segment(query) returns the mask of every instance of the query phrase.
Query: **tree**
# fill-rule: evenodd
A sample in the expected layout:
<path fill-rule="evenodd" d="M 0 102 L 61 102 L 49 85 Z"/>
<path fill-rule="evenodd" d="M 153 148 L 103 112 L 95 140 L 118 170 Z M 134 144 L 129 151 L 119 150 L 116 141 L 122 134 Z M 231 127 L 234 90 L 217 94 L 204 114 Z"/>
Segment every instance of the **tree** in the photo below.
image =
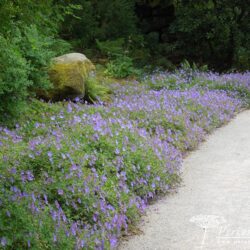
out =
<path fill-rule="evenodd" d="M 72 16 L 67 17 L 62 27 L 61 33 L 62 37 L 68 40 L 75 40 L 77 44 L 81 49 L 95 47 L 95 39 L 104 40 L 114 39 L 122 37 L 127 37 L 132 34 L 135 34 L 137 30 L 136 26 L 137 22 L 136 16 L 134 10 L 134 0 L 116 0 L 112 1 L 108 0 L 99 1 L 95 0 L 76 0 L 72 2 L 80 7 L 75 13 L 75 18 L 72 18 Z"/>
<path fill-rule="evenodd" d="M 249 14 L 250 8 L 246 1 L 230 1 L 226 0 L 194 1 L 176 1 L 176 18 L 171 27 L 171 31 L 176 37 L 176 41 L 178 44 L 178 52 L 181 57 L 187 57 L 187 59 L 194 60 L 203 63 L 207 63 L 211 66 L 217 69 L 224 70 L 239 65 L 239 52 L 244 49 L 249 55 L 250 41 L 250 28 L 248 24 Z"/>

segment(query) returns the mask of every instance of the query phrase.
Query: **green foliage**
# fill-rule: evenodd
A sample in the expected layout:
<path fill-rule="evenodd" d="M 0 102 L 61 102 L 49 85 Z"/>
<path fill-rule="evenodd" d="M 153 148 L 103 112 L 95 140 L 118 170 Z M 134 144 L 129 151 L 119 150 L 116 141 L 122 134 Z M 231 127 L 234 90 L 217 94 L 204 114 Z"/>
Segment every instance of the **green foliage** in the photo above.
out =
<path fill-rule="evenodd" d="M 111 39 L 116 39 L 120 37 L 127 37 L 132 34 L 135 34 L 137 30 L 136 25 L 136 16 L 134 10 L 134 0 L 117 0 L 111 1 L 107 0 L 99 1 L 95 1 L 77 0 L 73 2 L 78 5 L 82 6 L 82 9 L 75 11 L 75 14 L 78 18 L 69 17 L 65 19 L 65 22 L 62 28 L 62 34 L 66 34 L 63 36 L 66 38 L 71 37 L 69 38 L 76 41 L 76 46 L 80 48 L 88 48 L 93 47 L 95 40 L 98 39 L 103 41 Z"/>
<path fill-rule="evenodd" d="M 145 47 L 145 41 L 143 35 L 137 34 L 135 34 L 125 38 L 121 37 L 116 39 L 103 41 L 96 39 L 96 45 L 102 56 L 108 57 L 110 59 L 115 59 L 118 57 L 127 56 L 132 58 L 136 61 L 139 62 L 144 61 L 144 62 L 149 59 L 149 52 L 148 48 Z"/>
<path fill-rule="evenodd" d="M 243 101 L 246 107 L 250 107 L 250 91 L 248 85 L 247 80 L 234 79 L 230 79 L 228 75 L 217 75 L 211 79 L 211 72 L 209 72 L 206 65 L 199 68 L 196 64 L 191 64 L 187 61 L 184 61 L 181 68 L 175 71 L 175 73 L 171 73 L 157 72 L 154 76 L 148 77 L 144 79 L 145 84 L 151 89 L 156 90 L 168 89 L 169 90 L 179 90 L 184 91 L 188 89 L 194 88 L 200 90 L 217 90 L 226 92 L 228 96 L 235 97 Z"/>
<path fill-rule="evenodd" d="M 116 228 L 107 229 L 108 233 L 102 230 L 108 223 L 115 223 L 115 216 L 125 213 L 127 220 L 134 224 L 140 213 L 139 205 L 139 198 L 135 198 L 135 194 L 144 198 L 149 192 L 158 192 L 164 189 L 162 182 L 170 186 L 178 180 L 175 173 L 169 174 L 166 170 L 166 165 L 157 155 L 145 138 L 127 128 L 121 126 L 112 116 L 112 112 L 108 113 L 102 108 L 87 106 L 80 106 L 67 103 L 72 109 L 69 113 L 64 104 L 49 104 L 35 101 L 26 112 L 20 131 L 23 140 L 16 143 L 4 144 L 3 149 L 0 153 L 0 162 L 1 174 L 0 179 L 1 189 L 0 194 L 1 202 L 0 221 L 0 235 L 7 240 L 7 246 L 17 249 L 27 249 L 29 244 L 34 249 L 71 249 L 75 248 L 76 243 L 71 230 L 73 222 L 82 221 L 87 226 L 78 237 L 84 237 L 86 244 L 90 249 L 94 249 L 95 239 L 103 239 L 106 249 L 111 249 L 108 237 L 110 233 L 116 234 Z M 73 124 L 76 117 L 84 117 L 82 123 Z M 95 223 L 98 229 L 88 235 L 88 228 L 94 228 Z M 97 131 L 97 126 L 102 126 L 102 121 L 107 127 L 103 130 Z M 138 178 L 147 178 L 147 185 L 139 182 Z M 105 207 L 109 206 L 112 209 L 104 209 L 98 204 L 102 201 Z M 102 133 L 107 130 L 113 135 L 109 136 Z M 94 215 L 98 214 L 98 226 L 95 220 Z M 26 179 L 26 172 L 33 173 Z M 9 200 L 11 196 L 16 196 L 11 203 Z M 24 196 L 20 195 L 19 190 L 28 195 Z M 43 138 L 37 145 L 35 140 Z M 72 126 L 66 125 L 72 120 Z M 56 117 L 56 124 L 51 118 Z M 93 126 L 89 122 L 93 118 Z M 57 214 L 55 219 L 53 216 L 53 212 Z M 126 183 L 126 188 L 120 186 Z M 59 118 L 59 113 L 64 119 Z M 122 176 L 126 172 L 126 178 Z M 51 136 L 51 131 L 55 132 Z M 121 158 L 124 162 L 119 162 Z M 60 203 L 60 208 L 56 205 Z"/>
<path fill-rule="evenodd" d="M 2 0 L 0 4 L 0 24 L 1 22 L 0 31 L 5 34 L 11 30 L 15 30 L 18 26 L 18 29 L 28 25 L 35 25 L 39 27 L 39 31 L 44 33 L 48 35 L 55 34 L 63 17 L 64 13 L 60 9 L 60 5 L 55 3 L 55 1 L 51 0 L 38 1 L 28 0 Z"/>
<path fill-rule="evenodd" d="M 206 64 L 211 68 L 222 71 L 228 69 L 249 70 L 249 36 L 250 32 L 248 23 L 249 11 L 249 5 L 244 1 L 228 1 L 224 0 L 214 1 L 163 1 L 119 0 L 111 1 L 107 0 L 101 1 L 77 0 L 72 2 L 47 0 L 41 2 L 28 0 L 28 1 L 21 0 L 13 1 L 2 0 L 0 4 L 0 31 L 4 36 L 17 28 L 21 29 L 32 24 L 36 26 L 38 31 L 46 36 L 56 35 L 60 33 L 61 37 L 70 42 L 76 50 L 84 51 L 86 55 L 96 57 L 97 51 L 102 46 L 101 52 L 119 54 L 125 40 L 125 48 L 130 52 L 126 55 L 134 59 L 134 62 L 142 66 L 151 64 L 172 70 L 174 65 L 178 65 L 185 58 L 200 64 Z M 102 41 L 102 45 L 98 44 L 95 40 Z M 120 39 L 121 45 L 117 44 Z M 54 46 L 55 51 L 58 46 Z"/>
<path fill-rule="evenodd" d="M 63 18 L 64 12 L 59 10 L 61 6 L 54 4 L 53 0 L 48 0 L 40 2 L 27 0 L 9 1 L 4 0 L 0 2 L 0 34 L 1 38 L 0 53 L 0 61 L 1 65 L 0 70 L 0 96 L 1 94 L 0 104 L 1 120 L 5 120 L 5 117 L 11 115 L 11 116 L 20 114 L 20 110 L 25 106 L 25 101 L 30 95 L 34 95 L 37 89 L 47 89 L 52 86 L 49 81 L 47 70 L 51 58 L 58 54 L 69 50 L 68 44 L 56 37 L 60 21 Z"/>
<path fill-rule="evenodd" d="M 237 84 L 237 81 L 231 81 L 229 80 L 224 83 L 225 84 L 220 84 L 220 82 L 214 81 L 206 81 L 205 83 L 203 82 L 201 86 L 207 85 L 208 89 L 213 90 L 221 90 L 226 91 L 229 96 L 232 95 L 237 98 L 242 99 L 244 100 L 247 108 L 249 108 L 250 106 L 250 91 L 248 87 L 247 89 L 247 86 Z"/>
<path fill-rule="evenodd" d="M 186 60 L 184 60 L 181 64 L 180 68 L 175 70 L 175 72 L 166 74 L 165 73 L 160 71 L 156 72 L 155 76 L 151 77 L 147 77 L 145 78 L 145 82 L 151 89 L 158 90 L 164 89 L 175 90 L 183 90 L 194 87 L 195 86 L 199 86 L 206 87 L 210 85 L 210 81 L 206 81 L 204 77 L 200 76 L 203 72 L 204 73 L 208 72 L 208 67 L 209 66 L 205 65 L 199 67 L 194 63 L 190 63 Z"/>
<path fill-rule="evenodd" d="M 249 70 L 250 68 L 250 49 L 249 49 L 246 47 L 239 47 L 236 52 L 235 58 L 235 62 L 234 67 L 236 70 L 239 69 L 243 71 Z"/>
<path fill-rule="evenodd" d="M 176 19 L 171 25 L 170 31 L 176 36 L 178 43 L 177 42 L 178 47 L 175 51 L 181 58 L 185 57 L 191 60 L 204 63 L 204 62 L 217 69 L 223 70 L 237 66 L 240 68 L 239 53 L 242 49 L 247 53 L 249 53 L 249 36 L 250 32 L 248 23 L 249 9 L 249 5 L 244 1 L 227 1 L 223 0 L 217 1 L 209 0 L 211 1 L 178 1 L 176 4 Z M 242 69 L 245 69 L 244 64 Z"/>
<path fill-rule="evenodd" d="M 73 40 L 74 45 L 79 49 L 86 51 L 92 51 L 91 55 L 96 54 L 92 52 L 101 47 L 97 44 L 96 48 L 95 39 L 108 43 L 104 45 L 110 46 L 110 50 L 117 54 L 121 51 L 113 51 L 115 44 L 109 41 L 111 40 L 117 42 L 120 38 L 126 41 L 125 43 L 133 42 L 137 43 L 134 50 L 128 44 L 129 52 L 129 56 L 138 61 L 140 65 L 152 63 L 173 70 L 173 64 L 177 65 L 185 58 L 200 64 L 206 64 L 211 68 L 222 70 L 233 68 L 244 70 L 249 68 L 248 56 L 249 52 L 249 26 L 247 21 L 249 14 L 249 5 L 244 1 L 200 1 L 147 1 L 133 0 L 127 1 L 121 0 L 111 1 L 94 1 L 78 0 L 74 2 L 83 8 L 76 10 L 76 14 L 77 18 L 68 17 L 62 29 L 62 36 L 69 40 Z M 108 47 L 102 48 L 107 51 Z"/>
<path fill-rule="evenodd" d="M 201 72 L 208 72 L 208 67 L 209 66 L 205 65 L 199 67 L 196 63 L 191 63 L 186 60 L 184 60 L 181 64 L 180 69 L 178 69 L 176 70 L 176 74 L 180 76 L 183 80 L 185 80 L 189 82 L 193 82 Z M 190 85 L 195 85 L 195 83 Z"/>
<path fill-rule="evenodd" d="M 30 72 L 30 68 L 28 63 L 26 59 L 22 55 L 21 51 L 18 45 L 14 41 L 7 39 L 0 35 L 0 71 L 0 108 L 1 116 L 0 120 L 3 121 L 6 119 L 6 113 L 14 115 L 16 113 L 18 113 L 18 105 L 23 101 L 24 101 L 28 94 L 28 89 L 33 83 L 27 78 Z"/>
<path fill-rule="evenodd" d="M 193 89 L 186 91 L 150 91 L 142 84 L 115 85 L 118 89 L 116 104 L 108 106 L 96 105 L 84 105 L 75 102 L 47 103 L 33 99 L 19 121 L 17 129 L 0 129 L 1 150 L 0 155 L 0 237 L 3 248 L 10 249 L 95 249 L 99 247 L 113 250 L 117 237 L 121 236 L 128 226 L 137 222 L 147 202 L 160 193 L 166 192 L 178 182 L 183 153 L 196 147 L 204 137 L 206 131 L 210 131 L 228 121 L 244 105 L 238 100 L 227 96 L 224 92 Z M 89 78 L 89 87 L 97 85 L 97 79 Z M 186 62 L 185 67 L 190 70 L 191 65 Z M 158 79 L 164 81 L 164 73 Z"/>
<path fill-rule="evenodd" d="M 186 72 L 188 73 L 188 72 L 192 73 L 190 72 L 208 72 L 208 66 L 206 65 L 199 66 L 195 63 L 191 63 L 187 60 L 185 59 L 181 64 L 181 69 Z M 178 70 L 177 71 L 178 73 Z"/>
<path fill-rule="evenodd" d="M 48 69 L 50 62 L 51 58 L 52 58 L 56 55 L 54 51 L 51 50 L 51 45 L 52 47 L 53 42 L 52 38 L 46 36 L 38 32 L 37 27 L 33 25 L 31 26 L 25 27 L 23 32 L 23 36 L 20 41 L 19 45 L 24 56 L 30 65 L 30 71 L 29 78 L 33 84 L 32 88 L 33 87 L 39 89 L 48 89 L 51 85 L 49 79 L 48 73 Z"/>
<path fill-rule="evenodd" d="M 124 78 L 130 76 L 138 76 L 140 73 L 140 71 L 135 68 L 133 64 L 133 59 L 129 57 L 124 55 L 125 56 L 120 56 L 113 60 L 107 63 L 105 73 L 109 76 L 117 78 Z"/>
<path fill-rule="evenodd" d="M 105 103 L 111 101 L 111 90 L 105 83 L 101 82 L 94 76 L 92 76 L 88 78 L 85 83 L 85 98 L 88 102 L 93 103 L 98 102 Z"/>
<path fill-rule="evenodd" d="M 69 48 L 60 40 L 56 39 L 51 36 L 47 36 L 38 31 L 38 28 L 34 25 L 29 26 L 23 26 L 22 29 L 17 28 L 11 32 L 6 37 L 1 36 L 0 54 L 1 68 L 0 79 L 1 83 L 0 92 L 1 97 L 0 102 L 0 110 L 2 119 L 5 120 L 5 115 L 18 116 L 20 110 L 25 104 L 26 99 L 30 96 L 34 96 L 37 90 L 46 90 L 52 87 L 52 86 L 49 80 L 48 71 L 48 66 L 49 68 L 51 58 L 57 55 L 57 51 L 64 51 Z M 53 49 L 57 46 L 57 50 Z"/>
<path fill-rule="evenodd" d="M 106 69 L 104 72 L 106 75 L 117 78 L 124 78 L 130 76 L 136 76 L 140 73 L 139 70 L 134 67 L 133 59 L 129 56 L 130 52 L 129 44 L 127 44 L 124 38 L 118 38 L 118 39 L 110 41 L 111 40 L 100 42 L 102 41 L 97 40 L 97 45 L 102 54 L 107 56 L 110 60 L 106 65 Z"/>
<path fill-rule="evenodd" d="M 7 242 L 5 249 L 11 249 L 14 245 L 20 249 L 27 249 L 31 246 L 35 247 L 35 249 L 48 249 L 48 247 L 53 241 L 53 234 L 49 228 L 53 228 L 53 221 L 49 214 L 49 210 L 44 211 L 38 215 L 34 216 L 28 208 L 28 203 L 20 199 L 19 203 L 15 202 L 8 202 L 8 193 L 5 193 L 5 196 L 1 195 L 1 202 L 5 205 L 5 209 L 1 209 L 0 214 L 0 229 L 1 235 L 7 236 L 5 238 Z M 73 249 L 75 242 L 70 238 L 65 239 L 63 231 L 61 227 L 58 231 L 58 240 L 60 241 L 57 246 L 53 246 L 54 249 Z M 11 219 L 13 223 L 9 223 L 9 219 Z M 28 234 L 27 232 L 33 232 Z"/>
<path fill-rule="evenodd" d="M 104 56 L 108 56 L 109 58 L 113 58 L 118 57 L 124 55 L 125 52 L 127 48 L 125 48 L 125 39 L 123 38 L 119 38 L 115 40 L 99 41 L 97 38 L 96 41 L 97 47 Z M 128 51 L 127 52 L 128 54 Z"/>
<path fill-rule="evenodd" d="M 48 0 L 43 1 L 21 0 L 0 0 L 0 31 L 2 43 L 0 47 L 1 59 L 1 88 L 0 113 L 12 113 L 21 108 L 20 104 L 30 95 L 34 95 L 36 88 L 46 89 L 50 87 L 50 83 L 48 79 L 47 69 L 51 57 L 64 53 L 70 49 L 69 43 L 59 39 L 58 35 L 75 45 L 75 49 L 79 49 L 95 57 L 98 49 L 102 56 L 107 56 L 110 61 L 106 66 L 106 74 L 113 77 L 122 78 L 140 74 L 135 65 L 146 66 L 150 69 L 150 64 L 171 70 L 185 58 L 200 65 L 206 64 L 210 68 L 216 68 L 217 71 L 229 69 L 238 70 L 249 70 L 250 47 L 249 13 L 249 5 L 244 1 L 228 1 L 224 0 L 216 1 L 151 1 L 131 0 L 99 1 L 77 0 L 72 2 Z M 192 78 L 196 70 L 185 69 L 185 74 L 188 79 Z M 174 88 L 175 79 L 171 79 L 169 85 Z M 161 86 L 154 85 L 155 88 L 161 88 Z"/>

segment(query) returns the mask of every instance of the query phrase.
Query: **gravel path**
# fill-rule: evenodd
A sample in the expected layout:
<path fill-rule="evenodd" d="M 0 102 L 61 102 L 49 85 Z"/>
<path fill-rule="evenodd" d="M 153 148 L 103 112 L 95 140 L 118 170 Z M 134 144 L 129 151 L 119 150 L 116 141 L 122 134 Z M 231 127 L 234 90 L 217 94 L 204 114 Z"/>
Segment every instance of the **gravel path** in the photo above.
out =
<path fill-rule="evenodd" d="M 224 127 L 217 129 L 198 150 L 190 154 L 184 161 L 183 183 L 176 194 L 169 195 L 148 208 L 147 216 L 145 216 L 140 228 L 144 232 L 140 235 L 132 237 L 120 245 L 119 250 L 173 250 L 214 249 L 237 250 L 239 249 L 250 250 L 250 111 L 245 111 L 237 116 L 233 121 Z"/>

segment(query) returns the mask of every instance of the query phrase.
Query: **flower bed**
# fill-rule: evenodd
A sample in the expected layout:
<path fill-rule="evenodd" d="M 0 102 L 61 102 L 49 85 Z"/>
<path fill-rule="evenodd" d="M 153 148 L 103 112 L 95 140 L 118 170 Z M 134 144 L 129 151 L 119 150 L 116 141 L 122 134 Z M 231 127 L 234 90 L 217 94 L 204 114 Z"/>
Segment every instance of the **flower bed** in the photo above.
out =
<path fill-rule="evenodd" d="M 128 230 L 130 224 L 134 224 L 140 217 L 149 201 L 154 197 L 171 189 L 180 179 L 181 162 L 186 152 L 196 147 L 208 132 L 227 122 L 244 107 L 246 101 L 233 94 L 229 95 L 228 91 L 194 86 L 187 88 L 162 88 L 158 91 L 150 89 L 151 84 L 145 85 L 138 83 L 114 86 L 116 93 L 113 103 L 108 106 L 96 105 L 92 106 L 79 103 L 70 103 L 49 104 L 38 101 L 33 101 L 22 123 L 13 130 L 0 127 L 0 244 L 7 249 L 25 249 L 30 247 L 36 249 L 106 249 L 113 248 L 117 245 L 119 237 Z M 167 82 L 168 76 L 162 75 L 162 82 Z M 232 74 L 229 78 L 235 80 Z"/>

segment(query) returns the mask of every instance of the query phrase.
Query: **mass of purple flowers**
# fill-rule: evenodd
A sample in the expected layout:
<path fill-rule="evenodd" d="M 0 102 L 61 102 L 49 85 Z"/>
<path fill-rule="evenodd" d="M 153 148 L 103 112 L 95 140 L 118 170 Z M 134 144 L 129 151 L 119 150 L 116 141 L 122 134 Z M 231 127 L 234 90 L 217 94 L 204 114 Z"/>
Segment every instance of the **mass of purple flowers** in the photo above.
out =
<path fill-rule="evenodd" d="M 210 73 L 200 73 L 187 79 L 187 75 L 181 74 L 158 73 L 145 79 L 145 84 L 134 82 L 112 85 L 115 91 L 113 102 L 107 105 L 86 105 L 79 102 L 67 102 L 56 104 L 33 101 L 22 122 L 13 129 L 0 127 L 0 243 L 2 249 L 111 249 L 117 246 L 119 237 L 128 232 L 130 226 L 138 220 L 148 204 L 153 198 L 172 189 L 180 181 L 181 165 L 184 154 L 196 147 L 211 130 L 228 122 L 238 112 L 247 106 L 246 96 L 241 93 L 250 87 L 250 73 L 221 75 Z"/>

